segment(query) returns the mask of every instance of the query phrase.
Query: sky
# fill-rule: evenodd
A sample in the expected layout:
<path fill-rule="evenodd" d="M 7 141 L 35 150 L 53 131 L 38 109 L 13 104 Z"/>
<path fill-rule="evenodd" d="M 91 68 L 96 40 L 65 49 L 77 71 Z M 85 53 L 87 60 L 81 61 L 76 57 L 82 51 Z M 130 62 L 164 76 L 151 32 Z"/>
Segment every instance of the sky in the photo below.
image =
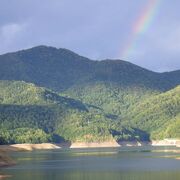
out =
<path fill-rule="evenodd" d="M 151 70 L 159 72 L 170 71 L 180 69 L 180 12 L 179 14 L 180 0 L 169 0 L 0 0 L 0 54 L 29 48 L 34 46 L 45 45 L 69 49 L 81 55 L 95 60 L 112 59 L 119 59 L 128 61 Z"/>

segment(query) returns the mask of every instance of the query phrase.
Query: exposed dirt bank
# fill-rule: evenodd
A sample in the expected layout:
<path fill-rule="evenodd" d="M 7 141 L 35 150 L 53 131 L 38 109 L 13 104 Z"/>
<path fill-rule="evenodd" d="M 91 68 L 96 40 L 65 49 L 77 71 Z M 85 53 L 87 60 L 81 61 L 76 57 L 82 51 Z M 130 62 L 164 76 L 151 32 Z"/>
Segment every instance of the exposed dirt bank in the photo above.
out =
<path fill-rule="evenodd" d="M 12 177 L 11 175 L 0 175 L 0 180 Z"/>
<path fill-rule="evenodd" d="M 98 147 L 96 148 L 101 147 L 118 147 L 122 146 L 120 145 L 115 141 L 112 141 L 110 142 L 96 142 L 88 143 L 80 142 L 76 142 L 71 144 L 70 148 L 95 148 Z"/>
<path fill-rule="evenodd" d="M 52 149 L 67 148 L 89 148 L 108 147 L 113 147 L 132 146 L 142 146 L 146 145 L 157 146 L 175 146 L 180 147 L 180 141 L 178 140 L 172 140 L 167 139 L 163 140 L 148 142 L 123 141 L 118 143 L 116 141 L 100 142 L 90 142 L 92 143 L 84 142 L 65 143 L 57 144 L 48 143 L 36 144 L 22 144 L 4 145 L 0 145 L 0 150 L 7 151 L 23 151 L 42 150 Z"/>
<path fill-rule="evenodd" d="M 38 150 L 49 149 L 53 149 L 62 148 L 59 146 L 54 144 L 48 143 L 43 143 L 41 144 L 21 144 L 5 145 L 1 145 L 0 148 L 1 149 L 5 151 L 27 151 Z"/>
<path fill-rule="evenodd" d="M 133 146 L 142 146 L 146 145 L 155 146 L 175 146 L 180 147 L 180 140 L 165 139 L 165 140 L 156 141 L 148 142 L 132 142 L 124 141 L 117 143 L 116 141 L 104 142 L 95 142 L 89 143 L 81 142 L 69 143 L 53 144 L 49 143 L 35 144 L 24 144 L 4 145 L 0 145 L 0 167 L 9 166 L 14 165 L 15 163 L 12 159 L 8 157 L 7 152 L 18 151 L 24 151 L 43 150 L 53 149 L 68 148 L 89 148 L 114 147 Z M 180 158 L 176 158 L 179 159 L 180 161 Z M 179 150 L 178 153 L 180 152 Z"/>
<path fill-rule="evenodd" d="M 175 146 L 180 147 L 180 140 L 176 139 L 165 139 L 163 140 L 155 140 L 151 142 L 151 145 L 154 146 Z"/>

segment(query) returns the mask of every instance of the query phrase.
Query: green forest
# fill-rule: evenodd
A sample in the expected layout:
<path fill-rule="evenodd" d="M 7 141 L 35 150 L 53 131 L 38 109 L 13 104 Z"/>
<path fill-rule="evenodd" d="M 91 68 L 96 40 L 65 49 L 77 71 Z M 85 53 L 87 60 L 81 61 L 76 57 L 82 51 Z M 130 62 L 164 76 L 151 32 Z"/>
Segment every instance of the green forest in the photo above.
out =
<path fill-rule="evenodd" d="M 94 61 L 76 54 L 66 49 L 57 49 L 52 47 L 41 46 L 30 49 L 6 54 L 0 56 L 0 144 L 29 143 L 33 143 L 52 142 L 56 143 L 65 142 L 99 142 L 116 140 L 117 142 L 124 141 L 148 141 L 156 139 L 173 138 L 180 138 L 180 71 L 176 71 L 165 73 L 158 73 L 150 71 L 125 61 L 117 60 L 112 60 Z"/>

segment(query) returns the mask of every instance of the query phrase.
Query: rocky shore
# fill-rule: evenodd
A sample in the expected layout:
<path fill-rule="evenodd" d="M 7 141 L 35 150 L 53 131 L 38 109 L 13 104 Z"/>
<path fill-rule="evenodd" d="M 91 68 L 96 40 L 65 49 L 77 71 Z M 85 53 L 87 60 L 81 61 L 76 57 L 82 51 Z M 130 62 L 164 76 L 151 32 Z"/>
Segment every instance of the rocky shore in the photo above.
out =
<path fill-rule="evenodd" d="M 10 150 L 10 152 L 14 151 L 12 152 L 16 151 L 14 152 L 19 151 L 28 151 L 37 150 L 41 150 L 45 149 L 43 150 L 50 149 L 56 149 L 61 148 L 60 146 L 55 144 L 49 143 L 43 143 L 41 144 L 21 144 L 5 145 L 1 145 L 0 148 L 1 150 L 9 152 Z"/>
<path fill-rule="evenodd" d="M 8 166 L 15 165 L 15 162 L 8 156 L 6 152 L 0 149 L 0 167 L 4 167 Z"/>
<path fill-rule="evenodd" d="M 155 141 L 149 142 L 136 142 L 124 141 L 117 143 L 116 141 L 104 142 L 94 142 L 90 143 L 84 142 L 64 143 L 58 144 L 47 143 L 37 144 L 22 144 L 4 145 L 0 145 L 0 167 L 1 167 L 13 165 L 16 163 L 7 155 L 7 152 L 29 151 L 38 150 L 42 150 L 66 148 L 93 148 L 112 147 L 121 147 L 128 146 L 126 147 L 135 146 L 142 146 L 146 145 L 155 146 L 175 146 L 180 147 L 180 140 L 166 139 L 164 140 Z"/>
<path fill-rule="evenodd" d="M 52 149 L 69 148 L 89 148 L 108 147 L 117 147 L 128 146 L 126 147 L 135 146 L 142 146 L 146 145 L 155 146 L 175 146 L 180 147 L 180 140 L 164 139 L 166 140 L 161 140 L 148 142 L 144 142 L 128 141 L 123 141 L 119 142 L 119 143 L 115 141 L 99 142 L 82 142 L 66 143 L 54 144 L 50 143 L 34 144 L 22 144 L 4 145 L 0 145 L 0 150 L 5 152 L 12 151 L 23 151 L 42 150 Z"/>
<path fill-rule="evenodd" d="M 130 141 L 124 141 L 118 142 L 114 141 L 100 142 L 82 142 L 64 143 L 56 144 L 50 143 L 32 144 L 24 143 L 26 144 L 22 144 L 4 145 L 0 145 L 0 153 L 2 152 L 23 151 L 42 150 L 54 149 L 67 148 L 92 148 L 111 147 L 122 147 L 126 146 L 128 147 L 135 146 L 133 147 L 140 146 L 148 145 L 151 146 L 173 146 L 180 147 L 180 140 L 174 140 L 167 139 L 163 140 L 154 140 L 150 142 L 142 141 L 144 142 Z"/>

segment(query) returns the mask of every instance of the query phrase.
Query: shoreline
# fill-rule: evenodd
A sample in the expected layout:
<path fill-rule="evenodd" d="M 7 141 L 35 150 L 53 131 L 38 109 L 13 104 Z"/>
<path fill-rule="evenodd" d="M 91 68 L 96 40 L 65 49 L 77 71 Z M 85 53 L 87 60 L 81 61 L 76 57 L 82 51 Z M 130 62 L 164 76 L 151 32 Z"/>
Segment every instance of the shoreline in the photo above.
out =
<path fill-rule="evenodd" d="M 52 143 L 30 144 L 26 143 L 24 144 L 20 144 L 4 145 L 0 145 L 0 150 L 7 152 L 25 151 L 42 150 L 49 150 L 67 148 L 71 149 L 80 148 L 93 148 L 118 147 L 138 147 L 148 145 L 153 147 L 160 146 L 171 146 L 180 147 L 180 140 L 170 140 L 166 139 L 164 140 L 157 140 L 149 142 L 145 142 L 127 141 L 122 141 L 118 143 L 116 141 L 98 142 L 90 142 L 92 143 L 84 142 L 65 143 L 54 144 Z"/>
<path fill-rule="evenodd" d="M 0 149 L 0 168 L 5 167 L 12 166 L 16 164 L 15 161 L 10 158 L 5 150 Z M 0 176 L 1 178 L 1 174 Z"/>
<path fill-rule="evenodd" d="M 180 140 L 172 140 L 174 141 L 166 140 L 159 140 L 161 141 L 142 142 L 124 141 L 117 143 L 116 141 L 102 142 L 97 142 L 87 143 L 83 142 L 65 143 L 55 144 L 51 143 L 33 144 L 20 144 L 4 145 L 0 145 L 0 167 L 4 167 L 11 166 L 16 164 L 8 155 L 8 153 L 15 152 L 29 151 L 38 150 L 45 150 L 64 149 L 68 149 L 87 148 L 102 148 L 129 147 L 133 147 L 150 146 L 154 147 L 161 146 L 169 146 L 176 147 L 180 148 Z M 180 160 L 180 158 L 175 158 L 178 160 Z"/>

